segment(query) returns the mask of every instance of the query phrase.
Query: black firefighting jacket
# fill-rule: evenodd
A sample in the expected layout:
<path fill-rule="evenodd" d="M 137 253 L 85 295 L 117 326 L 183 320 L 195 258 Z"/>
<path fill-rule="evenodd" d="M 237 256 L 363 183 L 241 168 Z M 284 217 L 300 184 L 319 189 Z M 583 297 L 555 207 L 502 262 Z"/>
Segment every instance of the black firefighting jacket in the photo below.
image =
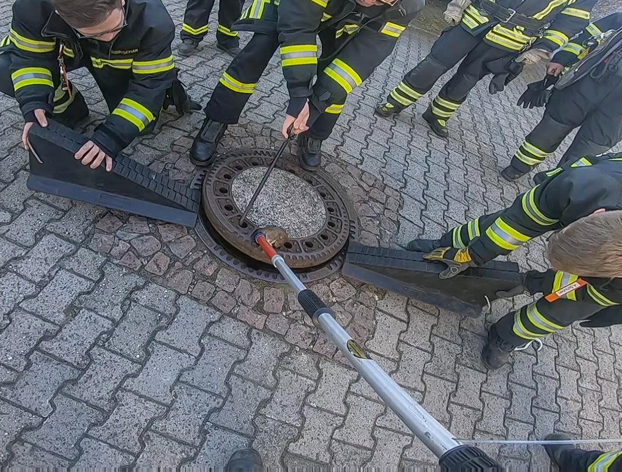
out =
<path fill-rule="evenodd" d="M 574 36 L 589 24 L 592 9 L 598 0 L 496 0 L 495 3 L 510 10 L 509 14 L 504 17 L 510 20 L 504 23 L 484 10 L 481 4 L 482 0 L 475 0 L 465 11 L 461 23 L 462 27 L 474 35 L 484 34 L 483 40 L 487 43 L 498 48 L 512 51 L 521 52 L 531 47 L 552 52 L 563 46 Z M 540 28 L 530 30 L 524 27 L 511 24 L 512 11 L 522 15 L 541 24 Z"/>
<path fill-rule="evenodd" d="M 92 140 L 110 156 L 114 157 L 154 120 L 160 112 L 167 90 L 177 77 L 171 49 L 175 33 L 175 27 L 161 0 L 126 0 L 126 26 L 110 43 L 78 38 L 75 32 L 55 11 L 50 0 L 17 0 L 13 6 L 13 17 L 9 39 L 12 49 L 11 74 L 17 99 L 26 122 L 34 121 L 34 109 L 43 109 L 51 114 L 55 85 L 60 84 L 58 59 L 61 46 L 65 52 L 62 56 L 69 69 L 75 68 L 75 64 L 85 65 L 90 71 L 103 92 L 116 95 L 115 99 L 105 98 L 109 105 L 114 102 L 110 116 L 94 132 Z"/>
<path fill-rule="evenodd" d="M 401 0 L 394 6 L 362 7 L 353 0 L 280 0 L 254 0 L 232 29 L 268 33 L 278 31 L 283 72 L 286 79 L 290 96 L 290 101 L 287 113 L 296 117 L 306 101 L 313 93 L 312 85 L 316 75 L 326 91 L 325 103 L 342 103 L 350 92 L 368 78 L 376 67 L 391 53 L 399 37 L 425 4 L 425 0 Z M 335 36 L 347 44 L 322 71 L 318 72 L 318 56 L 317 35 L 329 29 L 335 30 Z M 351 40 L 345 39 L 351 35 L 357 35 Z"/>

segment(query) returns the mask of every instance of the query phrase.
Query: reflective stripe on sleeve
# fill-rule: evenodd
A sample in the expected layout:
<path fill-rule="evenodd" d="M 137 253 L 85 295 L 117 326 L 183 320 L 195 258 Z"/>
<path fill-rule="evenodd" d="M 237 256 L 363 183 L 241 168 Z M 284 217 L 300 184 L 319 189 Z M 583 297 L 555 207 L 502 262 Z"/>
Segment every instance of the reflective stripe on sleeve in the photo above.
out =
<path fill-rule="evenodd" d="M 239 81 L 234 78 L 229 74 L 226 71 L 221 78 L 219 82 L 228 88 L 235 92 L 240 93 L 250 94 L 254 93 L 257 83 L 243 83 Z"/>
<path fill-rule="evenodd" d="M 340 114 L 342 111 L 344 107 L 344 104 L 333 104 L 326 108 L 325 112 L 331 114 Z"/>
<path fill-rule="evenodd" d="M 553 287 L 553 292 L 557 292 L 566 287 L 572 284 L 578 280 L 578 276 L 571 274 L 566 272 L 558 271 L 555 276 Z M 576 291 L 574 290 L 559 296 L 561 298 L 565 298 L 573 301 L 577 301 L 576 295 Z"/>
<path fill-rule="evenodd" d="M 12 43 L 18 48 L 29 52 L 40 53 L 46 53 L 54 51 L 56 47 L 56 41 L 50 41 L 34 40 L 26 37 L 17 33 L 14 29 L 10 29 L 9 35 Z"/>
<path fill-rule="evenodd" d="M 480 233 L 479 218 L 469 222 L 467 225 L 467 229 L 469 238 L 469 242 L 476 238 L 480 236 Z"/>
<path fill-rule="evenodd" d="M 588 468 L 588 472 L 609 472 L 611 467 L 617 459 L 622 458 L 622 451 L 616 452 L 605 453 L 598 457 Z"/>
<path fill-rule="evenodd" d="M 610 300 L 602 294 L 595 288 L 591 284 L 587 284 L 587 291 L 590 296 L 595 302 L 604 307 L 609 307 L 619 305 L 619 304 Z"/>
<path fill-rule="evenodd" d="M 108 59 L 92 57 L 91 58 L 92 65 L 96 68 L 101 69 L 106 66 L 117 69 L 128 70 L 132 68 L 133 59 Z"/>
<path fill-rule="evenodd" d="M 533 221 L 537 224 L 541 226 L 550 226 L 556 224 L 559 220 L 550 218 L 545 215 L 538 207 L 535 200 L 535 193 L 538 186 L 537 186 L 532 189 L 524 194 L 522 198 L 522 207 L 525 214 Z"/>
<path fill-rule="evenodd" d="M 453 247 L 457 249 L 461 249 L 466 247 L 466 245 L 462 239 L 461 234 L 462 225 L 453 229 L 452 234 L 452 243 Z"/>
<path fill-rule="evenodd" d="M 577 43 L 569 42 L 564 46 L 563 51 L 571 53 L 577 55 L 575 56 L 580 56 L 585 50 L 585 48 Z"/>
<path fill-rule="evenodd" d="M 165 58 L 149 61 L 134 61 L 132 65 L 132 70 L 134 74 L 144 75 L 149 74 L 155 74 L 165 72 L 174 69 L 175 65 L 174 60 L 172 55 Z"/>
<path fill-rule="evenodd" d="M 142 132 L 150 122 L 154 120 L 154 115 L 149 110 L 139 103 L 131 99 L 123 98 L 115 110 L 113 110 L 112 115 L 120 116 L 133 124 Z"/>
<path fill-rule="evenodd" d="M 548 15 L 555 9 L 569 2 L 567 1 L 569 0 L 552 0 L 547 6 L 545 9 L 533 15 L 533 18 L 540 20 L 545 18 Z"/>
<path fill-rule="evenodd" d="M 296 66 L 301 65 L 316 65 L 318 62 L 317 56 L 318 48 L 316 44 L 308 45 L 303 45 L 285 46 L 280 49 L 282 63 L 282 67 Z"/>
<path fill-rule="evenodd" d="M 209 29 L 208 25 L 200 26 L 202 27 L 195 28 L 183 22 L 182 27 L 182 31 L 186 32 L 192 35 L 198 36 L 207 33 Z"/>
<path fill-rule="evenodd" d="M 563 47 L 569 40 L 569 37 L 565 34 L 559 31 L 553 30 L 547 30 L 544 34 L 544 39 L 547 39 L 558 45 L 559 47 Z"/>
<path fill-rule="evenodd" d="M 48 86 L 54 88 L 52 73 L 48 69 L 35 67 L 31 67 L 29 68 L 23 68 L 18 70 L 11 74 L 11 77 L 15 91 L 27 86 L 40 85 Z"/>
<path fill-rule="evenodd" d="M 521 245 L 531 239 L 530 237 L 523 234 L 513 228 L 502 219 L 502 217 L 498 217 L 495 221 L 486 231 L 486 235 L 498 246 L 506 250 L 512 251 L 516 249 Z"/>
<path fill-rule="evenodd" d="M 332 63 L 328 65 L 324 71 L 327 75 L 340 85 L 348 94 L 352 92 L 352 90 L 361 84 L 362 80 L 356 71 L 340 59 L 335 59 Z"/>

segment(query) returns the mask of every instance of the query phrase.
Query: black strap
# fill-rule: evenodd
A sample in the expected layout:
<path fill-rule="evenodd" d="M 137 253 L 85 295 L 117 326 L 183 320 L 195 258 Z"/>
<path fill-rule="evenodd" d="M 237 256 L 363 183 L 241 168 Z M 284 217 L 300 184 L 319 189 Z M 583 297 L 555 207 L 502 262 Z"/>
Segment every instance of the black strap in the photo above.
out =
<path fill-rule="evenodd" d="M 496 19 L 505 24 L 512 26 L 518 26 L 534 32 L 538 31 L 548 23 L 547 21 L 534 19 L 526 15 L 519 13 L 512 9 L 504 7 L 489 0 L 480 0 L 479 5 L 484 14 L 493 16 Z"/>

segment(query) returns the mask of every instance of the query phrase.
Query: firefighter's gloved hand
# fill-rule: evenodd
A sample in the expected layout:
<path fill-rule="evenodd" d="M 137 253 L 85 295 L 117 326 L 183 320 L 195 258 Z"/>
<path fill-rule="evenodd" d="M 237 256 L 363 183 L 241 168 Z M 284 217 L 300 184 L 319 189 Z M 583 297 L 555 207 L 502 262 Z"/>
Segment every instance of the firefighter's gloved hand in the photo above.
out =
<path fill-rule="evenodd" d="M 622 307 L 618 306 L 614 306 L 603 309 L 579 324 L 583 327 L 594 328 L 605 327 L 622 324 Z"/>
<path fill-rule="evenodd" d="M 489 85 L 489 93 L 494 95 L 499 92 L 503 91 L 508 84 L 519 76 L 522 72 L 524 67 L 522 62 L 512 61 L 505 68 L 505 72 L 496 74 L 493 77 Z"/>
<path fill-rule="evenodd" d="M 439 278 L 444 279 L 451 278 L 466 270 L 470 267 L 476 267 L 475 263 L 473 262 L 469 253 L 468 248 L 458 249 L 449 247 L 439 248 L 424 256 L 425 260 L 442 262 L 449 267 L 439 274 Z"/>
<path fill-rule="evenodd" d="M 197 111 L 201 109 L 201 105 L 190 98 L 187 93 L 182 83 L 178 80 L 174 80 L 172 85 L 166 92 L 165 98 L 163 104 L 163 108 L 166 109 L 171 106 L 174 106 L 177 112 L 182 115 L 186 113 L 192 113 L 193 111 Z"/>
<path fill-rule="evenodd" d="M 506 81 L 509 75 L 508 73 L 503 73 L 505 74 L 500 74 L 494 75 L 490 82 L 489 87 L 489 93 L 493 95 L 500 92 L 504 90 L 506 83 Z"/>
<path fill-rule="evenodd" d="M 452 0 L 448 5 L 444 13 L 444 18 L 446 22 L 453 26 L 457 25 L 461 22 L 464 11 L 472 2 L 471 0 Z"/>
<path fill-rule="evenodd" d="M 521 54 L 516 58 L 516 62 L 520 62 L 526 65 L 533 65 L 543 60 L 548 61 L 553 57 L 551 52 L 540 49 L 531 49 Z"/>

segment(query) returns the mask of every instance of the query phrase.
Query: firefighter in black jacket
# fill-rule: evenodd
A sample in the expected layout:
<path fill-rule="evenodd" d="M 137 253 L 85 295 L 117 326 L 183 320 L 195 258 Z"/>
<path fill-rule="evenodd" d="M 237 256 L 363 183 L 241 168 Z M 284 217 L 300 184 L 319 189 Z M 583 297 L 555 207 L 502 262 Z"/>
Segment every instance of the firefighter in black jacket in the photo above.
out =
<path fill-rule="evenodd" d="M 290 126 L 299 137 L 301 163 L 306 169 L 313 170 L 320 166 L 320 143 L 329 136 L 342 110 L 348 94 L 363 82 L 392 51 L 399 37 L 424 5 L 424 0 L 282 0 L 254 0 L 233 28 L 255 32 L 249 43 L 233 61 L 218 83 L 205 110 L 207 117 L 191 149 L 190 158 L 196 165 L 209 165 L 216 151 L 217 145 L 229 125 L 237 122 L 244 107 L 269 61 L 279 46 L 283 73 L 287 82 L 290 97 L 282 134 L 287 135 Z M 322 41 L 322 56 L 318 59 L 317 36 Z M 307 130 L 308 117 L 311 127 L 305 135 L 299 134 Z"/>
<path fill-rule="evenodd" d="M 180 36 L 182 43 L 178 49 L 179 54 L 183 56 L 190 56 L 208 32 L 208 23 L 210 15 L 216 0 L 189 0 L 185 13 Z M 217 43 L 217 48 L 234 57 L 240 52 L 239 43 L 239 36 L 238 32 L 231 29 L 234 22 L 240 17 L 242 10 L 243 0 L 220 0 L 218 15 L 218 22 L 216 35 Z"/>
<path fill-rule="evenodd" d="M 587 451 L 587 450 L 576 449 L 573 444 L 547 444 L 544 447 L 552 463 L 555 464 L 560 472 L 622 472 L 622 451 L 605 452 L 598 450 Z M 548 434 L 544 439 L 546 441 L 572 441 L 575 439 L 569 435 L 561 433 Z"/>
<path fill-rule="evenodd" d="M 553 51 L 561 47 L 571 38 L 587 26 L 595 0 L 486 0 L 452 0 L 444 16 L 454 26 L 444 32 L 434 44 L 430 54 L 403 78 L 402 82 L 387 96 L 387 102 L 378 106 L 375 112 L 382 116 L 390 116 L 413 104 L 433 87 L 437 80 L 464 58 L 456 73 L 444 86 L 423 115 L 433 132 L 441 137 L 448 137 L 447 122 L 466 99 L 471 89 L 487 75 L 494 74 L 489 89 L 492 94 L 502 91 L 507 84 L 521 72 L 523 64 L 532 64 L 549 59 Z"/>
<path fill-rule="evenodd" d="M 622 230 L 622 154 L 612 154 L 594 158 L 583 158 L 550 172 L 543 182 L 517 198 L 511 207 L 493 214 L 487 215 L 455 228 L 436 240 L 417 239 L 410 242 L 407 249 L 430 253 L 425 258 L 443 262 L 449 267 L 441 274 L 441 278 L 450 278 L 472 266 L 480 266 L 500 255 L 506 255 L 531 239 L 551 231 L 558 231 L 550 237 L 547 252 L 553 270 L 542 273 L 535 271 L 528 272 L 520 289 L 505 295 L 516 295 L 525 289 L 532 294 L 541 292 L 547 296 L 504 316 L 490 328 L 488 342 L 482 353 L 483 362 L 490 368 L 495 369 L 506 363 L 512 351 L 560 330 L 579 320 L 585 320 L 583 326 L 597 327 L 622 323 Z"/>
<path fill-rule="evenodd" d="M 546 80 L 531 84 L 519 103 L 524 102 L 524 106 L 541 106 L 549 99 L 543 118 L 527 137 L 512 159 L 511 164 L 500 173 L 507 180 L 515 180 L 526 174 L 557 149 L 565 138 L 576 128 L 580 128 L 572 143 L 560 161 L 560 165 L 586 155 L 596 155 L 607 151 L 622 139 L 622 13 L 614 13 L 588 26 L 581 34 L 566 45 L 564 49 L 556 54 L 548 66 L 548 79 L 552 83 L 563 70 L 583 59 L 577 66 L 590 66 L 587 62 L 594 63 L 594 68 L 561 89 L 553 89 L 552 93 L 546 89 Z M 609 42 L 609 53 L 602 55 L 602 63 L 585 56 L 600 43 L 603 49 L 605 40 Z M 539 103 L 534 103 L 535 97 L 529 97 L 533 89 L 542 85 L 541 89 L 534 89 L 542 99 Z M 570 69 L 566 75 L 573 73 Z M 593 53 L 600 55 L 599 50 Z"/>
<path fill-rule="evenodd" d="M 2 41 L 0 52 L 0 91 L 17 99 L 26 123 L 23 134 L 24 145 L 28 148 L 28 132 L 35 122 L 47 126 L 47 117 L 52 117 L 71 127 L 89 114 L 83 95 L 67 80 L 66 71 L 86 67 L 92 74 L 103 95 L 111 113 L 75 157 L 94 169 L 104 162 L 107 170 L 111 170 L 113 158 L 139 135 L 154 126 L 166 98 L 171 98 L 179 105 L 187 105 L 184 89 L 177 80 L 171 47 L 175 32 L 174 24 L 160 0 L 17 0 L 13 6 L 13 17 L 9 36 Z"/>

